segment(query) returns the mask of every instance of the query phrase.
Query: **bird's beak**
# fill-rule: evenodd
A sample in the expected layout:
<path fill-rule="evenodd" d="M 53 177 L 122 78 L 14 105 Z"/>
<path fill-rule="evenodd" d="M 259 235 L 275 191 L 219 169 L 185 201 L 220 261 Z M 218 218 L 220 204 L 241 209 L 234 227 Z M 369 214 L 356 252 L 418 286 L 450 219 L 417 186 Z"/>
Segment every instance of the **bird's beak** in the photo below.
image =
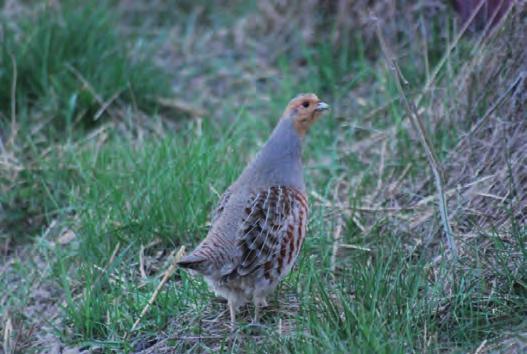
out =
<path fill-rule="evenodd" d="M 327 110 L 331 107 L 326 103 L 322 101 L 319 101 L 316 106 L 315 111 L 319 112 Z"/>

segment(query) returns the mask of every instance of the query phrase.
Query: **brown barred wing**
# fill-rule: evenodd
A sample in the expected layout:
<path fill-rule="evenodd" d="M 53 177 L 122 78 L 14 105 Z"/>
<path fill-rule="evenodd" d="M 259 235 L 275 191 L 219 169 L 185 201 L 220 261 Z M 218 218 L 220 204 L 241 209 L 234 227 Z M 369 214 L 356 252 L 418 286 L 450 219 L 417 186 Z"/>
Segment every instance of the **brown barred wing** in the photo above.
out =
<path fill-rule="evenodd" d="M 248 205 L 244 212 L 244 218 L 239 231 L 238 245 L 242 254 L 241 261 L 234 271 L 240 276 L 245 276 L 258 272 L 263 275 L 266 279 L 273 280 L 280 277 L 289 271 L 299 252 L 305 235 L 308 209 L 306 198 L 302 192 L 294 188 L 286 186 L 273 186 L 255 195 L 249 200 Z"/>

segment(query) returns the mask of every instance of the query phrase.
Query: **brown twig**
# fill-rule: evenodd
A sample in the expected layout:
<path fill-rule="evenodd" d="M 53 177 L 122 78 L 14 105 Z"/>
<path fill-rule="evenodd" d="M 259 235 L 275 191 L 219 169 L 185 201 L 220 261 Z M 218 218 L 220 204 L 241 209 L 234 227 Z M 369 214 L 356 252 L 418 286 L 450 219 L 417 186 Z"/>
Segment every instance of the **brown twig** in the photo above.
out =
<path fill-rule="evenodd" d="M 379 23 L 377 21 L 377 35 L 385 58 L 388 66 L 393 73 L 401 99 L 406 109 L 411 122 L 418 133 L 422 145 L 433 173 L 436 186 L 439 205 L 439 209 L 443 227 L 446 237 L 447 245 L 451 252 L 454 259 L 458 259 L 458 254 L 457 247 L 455 243 L 452 229 L 449 222 L 448 211 L 444 189 L 444 180 L 442 167 L 439 162 L 417 109 L 414 102 L 407 97 L 403 88 L 403 83 L 408 86 L 408 82 L 404 78 L 397 63 L 383 38 Z M 456 40 L 459 40 L 460 36 L 459 34 Z M 435 71 L 431 78 L 435 77 Z"/>
<path fill-rule="evenodd" d="M 420 208 L 416 206 L 402 207 L 385 207 L 365 206 L 359 206 L 355 207 L 352 207 L 348 208 L 351 209 L 355 211 L 368 212 L 374 213 L 377 212 L 386 212 L 390 213 L 391 212 L 412 211 L 417 209 Z"/>
<path fill-rule="evenodd" d="M 364 232 L 364 228 L 360 222 L 354 216 L 349 208 L 344 207 L 344 200 L 348 190 L 348 185 L 343 182 L 345 181 L 341 179 L 335 186 L 334 197 L 335 202 L 339 211 L 337 217 L 336 221 L 336 225 L 333 237 L 332 254 L 331 253 L 330 266 L 331 274 L 335 275 L 337 257 L 340 246 L 342 242 L 343 234 L 342 232 L 345 224 L 345 220 L 351 218 L 358 227 Z M 339 190 L 341 186 L 345 189 L 342 192 Z M 327 203 L 331 205 L 331 202 L 327 201 Z"/>
<path fill-rule="evenodd" d="M 99 109 L 95 114 L 93 120 L 96 121 L 102 116 L 102 115 L 118 97 L 119 97 L 123 90 L 118 90 L 120 91 L 115 92 L 110 98 L 103 103 Z"/>
<path fill-rule="evenodd" d="M 11 319 L 8 313 L 7 318 L 7 319 L 4 325 L 3 344 L 3 350 L 6 354 L 13 353 L 15 352 L 15 348 L 16 342 L 13 341 L 13 328 Z"/>
<path fill-rule="evenodd" d="M 110 107 L 114 100 L 121 94 L 122 90 L 115 93 L 106 101 L 104 101 L 102 96 L 95 90 L 95 88 L 76 68 L 69 64 L 66 64 L 66 68 L 83 84 L 83 89 L 86 89 L 92 96 L 96 100 L 100 107 L 94 116 L 95 120 L 99 119 L 102 114 L 106 111 L 115 120 L 115 115 L 113 111 Z M 137 108 L 134 109 L 137 111 Z"/>
<path fill-rule="evenodd" d="M 330 262 L 330 270 L 332 274 L 334 274 L 336 269 L 336 260 L 338 251 L 340 247 L 340 243 L 342 238 L 342 231 L 344 223 L 344 221 L 340 212 L 337 218 L 337 223 L 333 237 L 333 241 L 332 252 Z"/>
<path fill-rule="evenodd" d="M 159 104 L 166 107 L 175 109 L 182 112 L 186 113 L 194 117 L 205 117 L 209 114 L 205 109 L 193 105 L 185 101 L 176 98 L 172 98 L 158 97 L 156 100 Z"/>
<path fill-rule="evenodd" d="M 481 344 L 478 347 L 474 353 L 474 354 L 478 354 L 481 353 L 485 346 L 487 342 L 487 339 L 486 339 L 484 340 L 483 340 Z"/>
<path fill-rule="evenodd" d="M 351 244 L 342 244 L 341 243 L 340 248 L 353 249 L 360 250 L 364 251 L 371 252 L 371 249 L 367 247 L 360 246 Z"/>
<path fill-rule="evenodd" d="M 177 267 L 177 263 L 183 255 L 185 251 L 185 246 L 181 246 L 168 269 L 166 270 L 162 279 L 156 288 L 148 302 L 143 309 L 131 328 L 126 334 L 124 340 L 128 339 L 132 332 L 134 332 L 137 327 L 144 316 L 151 306 L 155 301 L 160 291 L 170 276 L 173 274 Z"/>
<path fill-rule="evenodd" d="M 106 273 L 116 257 L 120 247 L 120 242 L 118 242 L 115 247 L 109 259 L 104 268 L 102 268 L 95 266 L 96 270 L 98 268 L 101 272 L 93 283 L 92 282 L 91 289 L 92 289 L 98 284 L 102 277 L 104 273 Z"/>
<path fill-rule="evenodd" d="M 140 262 L 139 266 L 140 272 L 142 279 L 146 279 L 147 278 L 144 265 L 144 253 L 145 247 L 142 245 L 141 245 L 139 253 L 139 258 Z"/>
<path fill-rule="evenodd" d="M 66 64 L 65 67 L 76 76 L 76 77 L 83 85 L 85 89 L 87 89 L 99 104 L 100 106 L 104 106 L 104 102 L 102 98 L 97 92 L 91 83 L 74 67 L 70 64 Z"/>

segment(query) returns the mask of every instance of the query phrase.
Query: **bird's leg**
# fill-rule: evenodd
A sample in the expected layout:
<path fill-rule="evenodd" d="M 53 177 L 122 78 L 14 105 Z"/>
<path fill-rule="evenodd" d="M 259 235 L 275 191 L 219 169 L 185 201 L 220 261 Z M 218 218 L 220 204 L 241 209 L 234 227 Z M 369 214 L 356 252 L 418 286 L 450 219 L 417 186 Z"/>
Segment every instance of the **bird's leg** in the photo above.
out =
<path fill-rule="evenodd" d="M 266 307 L 268 306 L 267 302 L 265 298 L 259 298 L 254 300 L 255 311 L 254 313 L 253 324 L 258 324 L 259 320 L 259 317 L 260 307 Z"/>
<path fill-rule="evenodd" d="M 256 325 L 257 323 L 258 325 L 259 317 L 259 305 L 260 304 L 256 303 L 255 304 L 254 316 L 252 324 Z"/>
<path fill-rule="evenodd" d="M 234 303 L 231 299 L 228 303 L 230 314 L 230 322 L 231 330 L 233 330 L 235 326 L 235 313 L 236 311 Z"/>

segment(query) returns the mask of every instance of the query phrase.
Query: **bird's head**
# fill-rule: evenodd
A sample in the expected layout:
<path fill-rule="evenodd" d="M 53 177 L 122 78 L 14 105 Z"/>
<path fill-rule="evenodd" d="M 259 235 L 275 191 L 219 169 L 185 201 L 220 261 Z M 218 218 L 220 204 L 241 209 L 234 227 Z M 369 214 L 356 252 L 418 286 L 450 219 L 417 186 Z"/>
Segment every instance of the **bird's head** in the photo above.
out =
<path fill-rule="evenodd" d="M 291 119 L 297 132 L 303 137 L 310 127 L 321 115 L 325 111 L 329 109 L 329 105 L 321 100 L 313 93 L 309 93 L 307 94 L 302 94 L 298 95 L 289 102 L 283 114 L 283 119 Z"/>

